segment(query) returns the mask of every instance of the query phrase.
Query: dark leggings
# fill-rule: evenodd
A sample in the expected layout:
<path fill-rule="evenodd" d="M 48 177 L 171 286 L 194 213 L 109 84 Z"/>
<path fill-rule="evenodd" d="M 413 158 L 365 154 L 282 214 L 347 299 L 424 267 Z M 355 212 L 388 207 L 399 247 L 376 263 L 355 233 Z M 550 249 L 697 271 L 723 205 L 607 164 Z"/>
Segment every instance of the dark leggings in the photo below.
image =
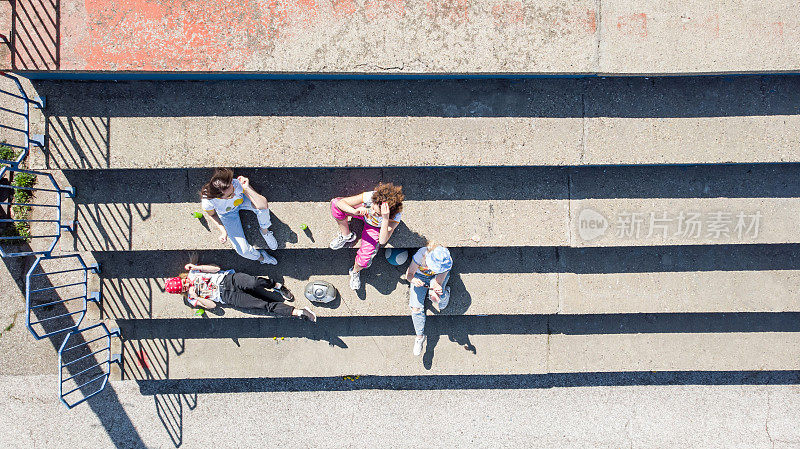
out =
<path fill-rule="evenodd" d="M 221 299 L 224 303 L 243 308 L 264 309 L 277 315 L 286 316 L 291 316 L 294 309 L 294 307 L 284 304 L 282 298 L 277 294 L 270 295 L 268 291 L 275 286 L 275 282 L 268 278 L 264 277 L 256 277 L 248 274 L 240 273 L 227 274 L 221 283 L 220 290 Z"/>

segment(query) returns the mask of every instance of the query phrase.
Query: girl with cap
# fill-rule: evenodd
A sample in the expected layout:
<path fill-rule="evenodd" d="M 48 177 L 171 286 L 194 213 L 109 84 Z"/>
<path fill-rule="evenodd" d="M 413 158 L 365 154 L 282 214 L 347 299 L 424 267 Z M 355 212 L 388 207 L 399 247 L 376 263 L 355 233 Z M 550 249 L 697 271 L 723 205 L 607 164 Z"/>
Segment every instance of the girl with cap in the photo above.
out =
<path fill-rule="evenodd" d="M 248 259 L 257 260 L 263 264 L 277 264 L 277 260 L 262 249 L 256 249 L 246 241 L 239 213 L 242 210 L 249 210 L 255 213 L 259 223 L 261 233 L 269 249 L 273 250 L 277 249 L 277 242 L 270 228 L 271 223 L 269 206 L 266 198 L 254 190 L 251 186 L 247 177 L 239 176 L 234 179 L 232 170 L 227 168 L 217 168 L 209 182 L 202 187 L 201 194 L 201 204 L 203 209 L 216 224 L 220 231 L 219 240 L 223 243 L 229 240 L 238 254 Z"/>
<path fill-rule="evenodd" d="M 448 281 L 453 262 L 449 250 L 445 247 L 433 242 L 429 242 L 426 247 L 420 248 L 414 255 L 405 275 L 406 279 L 410 282 L 410 294 L 409 305 L 411 309 L 411 315 L 416 334 L 413 350 L 413 354 L 417 356 L 421 354 L 423 345 L 426 339 L 424 332 L 426 317 L 424 305 L 426 296 L 430 295 L 432 303 L 437 304 L 440 311 L 446 308 L 450 299 L 450 287 L 446 285 Z"/>
<path fill-rule="evenodd" d="M 353 267 L 349 271 L 351 289 L 357 290 L 361 287 L 360 274 L 361 270 L 370 266 L 380 246 L 386 244 L 401 220 L 404 197 L 401 186 L 396 186 L 391 183 L 384 184 L 380 183 L 375 190 L 344 198 L 336 198 L 331 201 L 331 212 L 339 227 L 339 235 L 331 241 L 330 248 L 335 250 L 343 248 L 347 243 L 353 242 L 356 238 L 355 233 L 351 232 L 348 221 L 351 216 L 364 221 L 360 246 L 357 252 Z"/>
<path fill-rule="evenodd" d="M 295 296 L 283 285 L 272 280 L 265 276 L 253 276 L 228 270 L 222 271 L 219 267 L 212 265 L 197 265 L 190 263 L 183 267 L 188 271 L 165 281 L 165 291 L 174 294 L 183 294 L 193 307 L 201 307 L 207 309 L 215 308 L 218 304 L 228 304 L 238 307 L 264 309 L 277 315 L 286 316 L 292 316 L 315 322 L 316 318 L 315 314 L 307 307 L 300 309 L 287 305 L 283 301 L 293 301 Z M 268 294 L 268 290 L 272 290 L 280 294 L 280 300 L 274 298 Z"/>

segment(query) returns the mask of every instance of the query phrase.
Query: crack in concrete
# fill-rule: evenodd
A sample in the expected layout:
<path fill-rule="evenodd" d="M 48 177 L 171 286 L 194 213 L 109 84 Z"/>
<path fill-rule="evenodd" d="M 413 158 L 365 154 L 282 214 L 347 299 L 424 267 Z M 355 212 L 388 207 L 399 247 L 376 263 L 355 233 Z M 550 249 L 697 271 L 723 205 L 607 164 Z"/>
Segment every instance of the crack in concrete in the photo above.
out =
<path fill-rule="evenodd" d="M 628 441 L 628 445 L 629 449 L 634 447 L 633 442 L 633 436 L 630 427 L 631 422 L 631 418 L 629 417 L 626 421 L 624 428 L 624 431 Z"/>
<path fill-rule="evenodd" d="M 767 398 L 767 407 L 765 419 L 765 431 L 773 449 L 775 448 L 775 441 L 771 435 L 769 428 L 769 423 L 771 411 L 770 391 L 768 387 L 766 388 Z"/>
<path fill-rule="evenodd" d="M 566 228 L 568 233 L 567 238 L 567 246 L 572 248 L 572 231 L 571 227 L 572 219 L 572 212 L 571 208 L 572 204 L 571 191 L 571 183 L 572 174 L 568 172 L 567 177 L 567 202 L 568 208 Z"/>
<path fill-rule="evenodd" d="M 546 333 L 547 337 L 546 342 L 546 357 L 545 372 L 549 374 L 550 370 L 549 362 L 550 364 L 551 336 L 550 317 L 548 316 L 546 323 Z"/>
<path fill-rule="evenodd" d="M 11 323 L 4 327 L 0 333 L 0 338 L 5 333 L 11 330 L 15 326 L 17 319 L 18 315 L 23 312 L 21 311 L 17 311 L 13 313 Z"/>
<path fill-rule="evenodd" d="M 602 0 L 596 0 L 596 21 L 597 25 L 596 30 L 596 56 L 595 69 L 596 73 L 600 72 L 601 68 L 600 64 L 601 62 L 601 40 L 603 23 L 602 18 Z"/>
<path fill-rule="evenodd" d="M 586 92 L 582 90 L 581 94 L 582 110 L 582 123 L 581 146 L 581 151 L 579 157 L 579 164 L 583 165 L 586 152 L 587 143 L 588 127 L 586 109 Z M 586 84 L 583 84 L 583 89 L 586 89 Z"/>

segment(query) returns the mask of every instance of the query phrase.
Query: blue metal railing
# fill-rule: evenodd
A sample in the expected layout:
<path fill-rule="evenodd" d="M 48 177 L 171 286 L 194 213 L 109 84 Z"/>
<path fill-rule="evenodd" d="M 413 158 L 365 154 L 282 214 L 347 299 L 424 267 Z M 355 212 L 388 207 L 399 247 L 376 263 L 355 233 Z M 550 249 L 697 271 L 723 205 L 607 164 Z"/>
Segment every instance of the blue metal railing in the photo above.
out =
<path fill-rule="evenodd" d="M 79 254 L 52 256 L 63 230 L 75 231 L 76 222 L 62 224 L 62 193 L 70 198 L 75 196 L 75 188 L 62 189 L 50 173 L 26 170 L 20 166 L 28 156 L 32 144 L 44 148 L 44 135 L 30 135 L 30 107 L 43 109 L 45 105 L 44 97 L 28 98 L 17 76 L 1 71 L 0 76 L 12 80 L 18 93 L 0 88 L 0 96 L 7 96 L 0 110 L 9 115 L 6 123 L 0 123 L 0 129 L 21 137 L 21 144 L 4 141 L 0 144 L 15 150 L 14 160 L 0 159 L 0 182 L 0 200 L 0 212 L 8 211 L 0 216 L 0 225 L 15 228 L 18 222 L 28 225 L 28 232 L 0 236 L 0 257 L 38 256 L 25 276 L 26 326 L 37 340 L 68 332 L 58 350 L 59 368 L 59 399 L 70 409 L 102 391 L 108 382 L 112 363 L 120 363 L 120 355 L 112 353 L 111 338 L 120 336 L 119 329 L 109 329 L 103 322 L 80 330 L 80 325 L 86 315 L 88 302 L 101 302 L 101 292 L 89 292 L 89 273 L 100 274 L 99 264 L 87 265 Z M 61 263 L 58 269 L 48 271 L 42 264 L 57 259 L 64 261 L 72 258 L 76 263 L 74 267 L 65 268 Z M 7 250 L 7 244 L 26 244 L 35 239 L 51 239 L 48 243 L 30 246 L 24 249 Z M 18 173 L 36 176 L 35 182 L 15 185 L 12 178 Z M 18 202 L 17 191 L 30 191 L 25 202 Z M 15 207 L 26 208 L 26 213 L 15 216 Z M 49 200 L 33 197 L 36 192 L 47 194 Z M 37 207 L 36 218 L 29 218 L 28 212 Z M 22 106 L 18 110 L 12 109 L 16 105 Z M 99 337 L 86 337 L 98 333 Z"/>
<path fill-rule="evenodd" d="M 26 275 L 26 325 L 33 336 L 37 339 L 45 338 L 59 333 L 78 329 L 87 312 L 87 305 L 89 301 L 99 303 L 101 298 L 101 292 L 89 292 L 89 272 L 99 274 L 100 270 L 99 264 L 87 265 L 79 254 L 71 254 L 58 256 L 39 256 Z M 74 268 L 60 269 L 55 271 L 40 270 L 44 261 L 57 260 L 64 260 L 72 259 L 76 262 Z M 58 278 L 62 281 L 55 285 L 51 284 L 50 278 L 59 275 L 65 275 Z M 61 295 L 63 291 L 67 291 L 65 299 Z"/>
<path fill-rule="evenodd" d="M 22 145 L 4 142 L 3 145 L 19 150 L 19 154 L 15 160 L 4 160 L 0 159 L 0 163 L 7 164 L 16 168 L 27 156 L 30 150 L 31 143 L 39 147 L 44 147 L 44 135 L 30 135 L 30 106 L 32 105 L 38 109 L 43 109 L 45 105 L 44 97 L 37 97 L 33 99 L 27 96 L 18 78 L 10 73 L 0 71 L 0 76 L 11 80 L 14 82 L 17 92 L 0 89 L 0 94 L 19 100 L 18 104 L 22 106 L 20 111 L 6 107 L 0 107 L 0 110 L 19 118 L 19 123 L 0 123 L 0 128 L 19 134 L 22 138 Z M 11 106 L 7 101 L 4 105 Z"/>
<path fill-rule="evenodd" d="M 28 236 L 15 235 L 5 236 L 0 236 L 0 257 L 15 257 L 33 255 L 50 255 L 57 243 L 63 230 L 74 231 L 76 222 L 62 224 L 62 193 L 71 199 L 75 194 L 75 188 L 64 189 L 60 188 L 53 176 L 49 173 L 26 170 L 7 166 L 0 169 L 0 181 L 7 175 L 14 175 L 18 173 L 33 175 L 37 177 L 36 183 L 33 187 L 15 186 L 11 183 L 0 183 L 0 193 L 9 193 L 5 195 L 0 195 L 0 207 L 8 208 L 7 218 L 0 218 L 0 223 L 15 223 L 20 222 L 29 224 L 38 223 L 49 223 L 43 226 L 35 225 L 35 230 L 45 232 L 41 234 L 33 233 Z M 34 197 L 33 202 L 21 203 L 16 202 L 14 192 L 23 190 L 55 194 L 52 202 L 37 202 Z M 37 208 L 46 211 L 53 211 L 50 215 L 44 215 L 45 218 L 31 219 L 27 218 L 11 218 L 11 212 L 15 206 Z M 43 249 L 36 250 L 32 248 L 19 249 L 8 251 L 6 247 L 9 243 L 25 243 L 34 239 L 52 239 L 48 244 L 43 245 Z M 37 187 L 47 180 L 43 187 Z"/>
<path fill-rule="evenodd" d="M 112 337 L 120 337 L 119 329 L 109 329 L 103 322 L 80 330 L 76 329 L 67 334 L 58 352 L 59 364 L 59 393 L 61 402 L 71 409 L 102 391 L 107 384 L 111 369 L 111 363 L 120 363 L 120 354 L 113 354 L 111 342 Z M 95 329 L 100 335 L 95 338 L 92 334 Z"/>

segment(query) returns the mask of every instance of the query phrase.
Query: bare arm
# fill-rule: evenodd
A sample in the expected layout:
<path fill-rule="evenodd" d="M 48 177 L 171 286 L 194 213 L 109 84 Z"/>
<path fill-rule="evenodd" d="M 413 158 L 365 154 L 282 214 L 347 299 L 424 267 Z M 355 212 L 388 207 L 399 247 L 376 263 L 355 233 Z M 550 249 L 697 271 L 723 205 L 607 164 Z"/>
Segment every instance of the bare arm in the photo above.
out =
<path fill-rule="evenodd" d="M 343 212 L 355 215 L 363 215 L 366 213 L 366 209 L 364 209 L 364 213 L 360 213 L 356 208 L 363 204 L 363 193 L 360 194 L 340 199 L 336 202 L 336 206 Z"/>
<path fill-rule="evenodd" d="M 195 270 L 208 273 L 214 273 L 219 272 L 221 268 L 217 266 L 213 265 L 197 265 L 189 263 L 190 264 L 186 264 L 184 268 L 187 270 Z"/>
<path fill-rule="evenodd" d="M 225 243 L 227 240 L 227 232 L 216 211 L 212 210 L 205 210 L 207 214 L 217 226 L 219 230 L 220 234 L 218 238 L 221 243 Z"/>
<path fill-rule="evenodd" d="M 198 297 L 196 287 L 192 286 L 187 292 L 187 297 L 190 301 L 194 300 L 193 308 L 197 308 L 212 309 L 216 307 L 216 303 L 212 300 Z M 187 268 L 191 264 L 187 264 Z M 199 267 L 197 266 L 193 265 L 195 267 Z"/>
<path fill-rule="evenodd" d="M 381 226 L 379 237 L 379 244 L 384 245 L 386 244 L 396 228 L 399 224 L 399 222 L 392 220 L 383 220 Z"/>
<path fill-rule="evenodd" d="M 249 199 L 255 208 L 260 209 L 268 209 L 268 202 L 266 198 L 262 195 L 255 191 L 250 184 L 249 179 L 243 176 L 239 176 L 237 179 L 242 186 L 244 195 Z"/>
<path fill-rule="evenodd" d="M 405 278 L 410 282 L 417 270 L 419 266 L 416 262 L 415 263 L 412 259 L 407 270 L 405 274 Z"/>
<path fill-rule="evenodd" d="M 390 209 L 387 203 L 383 203 L 381 206 L 381 226 L 379 236 L 379 245 L 385 245 L 388 241 L 391 236 L 399 223 L 398 221 L 392 220 L 389 217 Z"/>
<path fill-rule="evenodd" d="M 215 210 L 211 209 L 213 210 L 206 210 L 205 212 L 211 219 L 220 229 L 220 230 L 224 230 L 224 226 L 221 221 Z"/>
<path fill-rule="evenodd" d="M 431 280 L 430 285 L 430 292 L 431 300 L 438 302 L 443 291 L 442 284 L 446 277 L 448 272 L 444 272 L 437 275 Z"/>
<path fill-rule="evenodd" d="M 213 300 L 202 298 L 197 298 L 195 307 L 201 307 L 205 309 L 211 309 L 215 308 L 217 304 Z"/>
<path fill-rule="evenodd" d="M 442 273 L 436 275 L 434 279 L 438 288 L 441 289 L 441 286 L 445 279 L 449 271 Z M 433 284 L 432 282 L 432 286 L 433 288 Z"/>

